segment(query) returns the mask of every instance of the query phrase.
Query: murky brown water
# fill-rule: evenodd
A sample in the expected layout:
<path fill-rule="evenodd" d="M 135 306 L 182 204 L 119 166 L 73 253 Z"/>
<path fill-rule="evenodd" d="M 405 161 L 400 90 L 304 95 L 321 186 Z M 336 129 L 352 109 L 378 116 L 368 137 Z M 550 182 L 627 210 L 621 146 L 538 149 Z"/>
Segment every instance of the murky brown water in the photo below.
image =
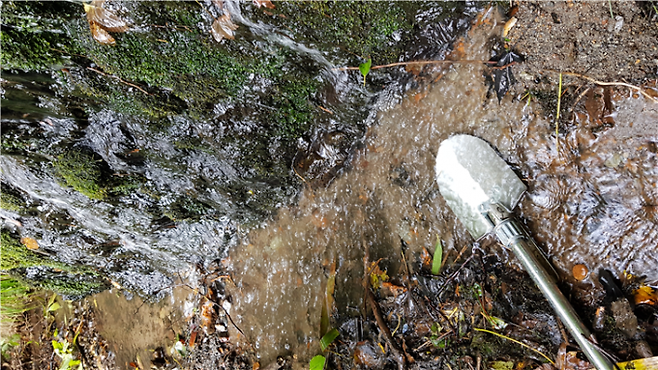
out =
<path fill-rule="evenodd" d="M 578 128 L 560 136 L 560 156 L 556 151 L 553 123 L 543 118 L 538 106 L 506 97 L 500 105 L 495 98 L 487 99 L 482 65 L 462 64 L 443 69 L 441 79 L 427 88 L 409 95 L 379 113 L 378 120 L 369 132 L 365 147 L 354 157 L 352 170 L 322 189 L 306 189 L 297 207 L 281 209 L 275 222 L 252 232 L 244 243 L 231 253 L 231 269 L 236 286 L 227 287 L 234 301 L 230 313 L 260 354 L 262 365 L 279 355 L 294 353 L 303 359 L 319 353 L 321 307 L 332 265 L 336 264 L 336 307 L 342 314 L 359 315 L 363 295 L 364 255 L 370 261 L 382 260 L 381 264 L 393 277 L 398 273 L 401 259 L 401 238 L 409 246 L 406 255 L 413 264 L 423 247 L 431 249 L 438 233 L 443 241 L 444 249 L 453 254 L 474 242 L 445 205 L 434 179 L 434 161 L 440 142 L 453 134 L 464 133 L 481 137 L 496 147 L 528 185 L 529 190 L 522 200 L 519 212 L 556 266 L 567 277 L 574 263 L 585 263 L 592 272 L 600 267 L 646 275 L 652 284 L 658 282 L 657 180 L 656 130 L 646 130 L 647 125 L 655 127 L 656 107 L 631 97 L 618 103 L 631 111 L 618 110 L 616 127 L 595 133 L 588 129 Z M 473 29 L 466 38 L 464 59 L 487 60 L 490 56 L 489 35 L 500 30 L 489 23 Z M 590 276 L 584 284 L 594 284 L 595 277 Z M 643 119 L 644 125 L 630 125 Z"/>

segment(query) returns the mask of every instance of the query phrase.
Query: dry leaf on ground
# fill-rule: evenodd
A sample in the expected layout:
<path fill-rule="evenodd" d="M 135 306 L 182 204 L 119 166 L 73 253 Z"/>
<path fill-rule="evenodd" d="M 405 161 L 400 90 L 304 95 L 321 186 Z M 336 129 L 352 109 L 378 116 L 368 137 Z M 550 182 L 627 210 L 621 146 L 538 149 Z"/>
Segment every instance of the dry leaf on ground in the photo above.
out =
<path fill-rule="evenodd" d="M 253 0 L 254 5 L 255 5 L 259 8 L 262 6 L 266 7 L 264 8 L 274 9 L 275 7 L 271 0 Z"/>
<path fill-rule="evenodd" d="M 37 242 L 35 239 L 28 237 L 24 237 L 22 238 L 21 239 L 21 243 L 24 244 L 27 249 L 33 250 L 37 250 L 39 247 Z"/>
<path fill-rule="evenodd" d="M 224 38 L 233 40 L 235 38 L 234 31 L 239 27 L 233 23 L 230 18 L 230 15 L 227 11 L 224 15 L 216 19 L 213 23 L 211 28 L 211 32 L 214 39 L 219 42 Z"/>
<path fill-rule="evenodd" d="M 95 0 L 90 4 L 85 4 L 84 8 L 86 12 L 88 21 L 92 24 L 92 21 L 105 30 L 111 32 L 125 32 L 128 28 L 128 24 L 123 20 L 111 11 L 106 9 L 103 6 L 106 0 Z"/>

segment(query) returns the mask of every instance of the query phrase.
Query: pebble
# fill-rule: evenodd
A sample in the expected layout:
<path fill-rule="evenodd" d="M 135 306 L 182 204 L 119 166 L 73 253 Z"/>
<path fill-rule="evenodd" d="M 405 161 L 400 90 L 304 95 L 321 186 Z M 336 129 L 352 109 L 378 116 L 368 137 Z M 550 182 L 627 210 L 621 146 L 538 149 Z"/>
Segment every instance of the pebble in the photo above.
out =
<path fill-rule="evenodd" d="M 588 275 L 588 271 L 587 267 L 583 264 L 575 264 L 572 270 L 573 275 L 576 280 L 581 281 L 585 279 Z"/>

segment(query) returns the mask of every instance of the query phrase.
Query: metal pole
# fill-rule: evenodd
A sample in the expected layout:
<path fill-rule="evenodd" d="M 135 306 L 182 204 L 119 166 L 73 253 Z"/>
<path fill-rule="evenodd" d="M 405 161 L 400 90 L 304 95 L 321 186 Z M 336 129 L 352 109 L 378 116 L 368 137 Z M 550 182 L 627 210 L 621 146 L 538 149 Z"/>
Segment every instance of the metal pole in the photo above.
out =
<path fill-rule="evenodd" d="M 612 370 L 614 366 L 596 347 L 594 337 L 582 322 L 569 302 L 562 293 L 556 283 L 557 274 L 524 226 L 514 218 L 505 207 L 498 204 L 493 204 L 487 216 L 495 226 L 494 230 L 497 236 L 504 245 L 512 250 L 530 276 L 547 299 L 559 317 L 581 348 L 591 363 L 598 370 Z"/>

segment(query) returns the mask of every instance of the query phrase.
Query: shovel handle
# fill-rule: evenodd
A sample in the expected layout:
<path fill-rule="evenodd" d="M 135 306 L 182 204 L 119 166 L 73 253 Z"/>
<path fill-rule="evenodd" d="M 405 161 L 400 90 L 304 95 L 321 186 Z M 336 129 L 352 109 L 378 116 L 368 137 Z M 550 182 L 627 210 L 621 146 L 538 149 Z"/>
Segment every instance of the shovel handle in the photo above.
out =
<path fill-rule="evenodd" d="M 595 338 L 581 321 L 574 309 L 556 284 L 557 276 L 552 266 L 541 250 L 536 244 L 525 227 L 508 212 L 504 212 L 507 217 L 501 218 L 495 217 L 497 222 L 494 228 L 495 233 L 504 245 L 513 251 L 533 280 L 547 299 L 561 320 L 567 328 L 591 363 L 598 370 L 612 370 L 614 365 L 601 353 L 595 345 Z"/>

